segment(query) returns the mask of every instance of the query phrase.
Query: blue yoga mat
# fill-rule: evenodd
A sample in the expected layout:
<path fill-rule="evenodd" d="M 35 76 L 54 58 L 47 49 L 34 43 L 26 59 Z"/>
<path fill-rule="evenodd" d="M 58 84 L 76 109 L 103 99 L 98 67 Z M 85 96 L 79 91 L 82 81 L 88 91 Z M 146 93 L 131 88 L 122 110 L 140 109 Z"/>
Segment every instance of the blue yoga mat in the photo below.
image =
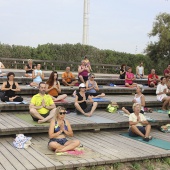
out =
<path fill-rule="evenodd" d="M 93 98 L 93 101 L 96 102 L 108 102 L 109 100 L 102 98 Z"/>
<path fill-rule="evenodd" d="M 170 150 L 170 142 L 160 139 L 156 138 L 154 138 L 148 142 L 144 141 L 143 141 L 142 137 L 138 136 L 140 137 L 132 137 L 128 135 L 130 134 L 126 133 L 122 133 L 121 135 L 135 140 L 148 144 L 153 146 L 161 148 L 166 150 Z"/>
<path fill-rule="evenodd" d="M 158 113 L 168 114 L 168 111 L 161 110 L 157 110 Z"/>

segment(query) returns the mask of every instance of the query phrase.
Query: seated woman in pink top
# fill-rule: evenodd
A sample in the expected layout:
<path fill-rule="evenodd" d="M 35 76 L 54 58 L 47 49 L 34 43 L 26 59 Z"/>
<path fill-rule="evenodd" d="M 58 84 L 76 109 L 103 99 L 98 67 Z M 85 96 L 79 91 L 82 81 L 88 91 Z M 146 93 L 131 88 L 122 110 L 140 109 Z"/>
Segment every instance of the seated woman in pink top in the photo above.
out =
<path fill-rule="evenodd" d="M 133 83 L 133 80 L 135 80 L 134 74 L 132 73 L 132 69 L 133 68 L 129 67 L 126 73 L 125 78 L 125 86 L 128 87 L 132 87 L 130 86 L 135 87 L 137 86 L 137 83 Z"/>

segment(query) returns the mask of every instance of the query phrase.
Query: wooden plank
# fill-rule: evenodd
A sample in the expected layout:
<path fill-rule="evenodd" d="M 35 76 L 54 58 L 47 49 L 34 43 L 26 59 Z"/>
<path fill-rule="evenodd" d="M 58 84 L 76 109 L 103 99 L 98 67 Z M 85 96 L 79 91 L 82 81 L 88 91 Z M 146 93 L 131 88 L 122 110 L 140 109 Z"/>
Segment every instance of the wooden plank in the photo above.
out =
<path fill-rule="evenodd" d="M 1 153 L 2 153 L 5 158 L 6 156 L 6 158 L 12 165 L 15 169 L 20 170 L 25 170 L 26 169 L 19 160 L 17 160 L 13 154 L 6 148 L 1 144 L 3 143 L 0 143 L 0 147 Z"/>
<path fill-rule="evenodd" d="M 4 156 L 1 150 L 1 145 L 0 148 L 0 162 L 5 169 L 6 170 L 16 170 L 9 160 Z"/>
<path fill-rule="evenodd" d="M 43 156 L 39 154 L 39 153 L 35 148 L 31 146 L 31 148 L 30 146 L 27 150 L 30 154 L 34 156 L 34 158 L 38 160 L 43 166 L 44 164 L 44 168 L 46 168 L 50 170 L 54 170 L 55 168 L 55 166 L 45 158 L 47 158 L 44 154 Z"/>
<path fill-rule="evenodd" d="M 22 161 L 21 163 L 25 166 L 26 169 L 34 170 L 35 168 L 32 164 L 32 163 L 27 160 L 26 157 L 25 157 L 18 152 L 19 149 L 15 149 L 12 145 L 11 147 L 12 143 L 11 141 L 11 145 L 6 141 L 5 140 L 1 140 L 1 144 L 6 148 L 14 155 L 16 159 Z"/>
<path fill-rule="evenodd" d="M 0 164 L 0 170 L 5 170 L 1 163 Z"/>

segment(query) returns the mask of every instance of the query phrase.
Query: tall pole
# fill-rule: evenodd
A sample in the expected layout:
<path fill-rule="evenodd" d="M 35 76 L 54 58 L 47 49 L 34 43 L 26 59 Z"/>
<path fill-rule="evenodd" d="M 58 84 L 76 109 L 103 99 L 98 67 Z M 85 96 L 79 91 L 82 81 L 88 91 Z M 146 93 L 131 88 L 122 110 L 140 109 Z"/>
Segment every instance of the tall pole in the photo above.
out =
<path fill-rule="evenodd" d="M 88 22 L 89 18 L 89 0 L 84 0 L 84 8 L 83 23 L 83 39 L 82 44 L 87 45 L 88 43 L 88 38 L 89 24 L 89 20 Z"/>

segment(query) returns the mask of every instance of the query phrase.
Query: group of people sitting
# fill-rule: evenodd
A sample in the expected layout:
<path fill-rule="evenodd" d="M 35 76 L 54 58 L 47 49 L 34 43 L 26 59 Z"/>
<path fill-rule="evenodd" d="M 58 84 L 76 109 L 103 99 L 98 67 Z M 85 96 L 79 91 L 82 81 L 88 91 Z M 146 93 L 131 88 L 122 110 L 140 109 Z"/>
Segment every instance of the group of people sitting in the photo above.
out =
<path fill-rule="evenodd" d="M 128 87 L 136 87 L 137 84 L 135 83 L 134 82 L 135 79 L 142 79 L 147 78 L 148 80 L 148 86 L 151 87 L 156 87 L 160 81 L 159 77 L 158 76 L 157 74 L 156 76 L 155 69 L 152 69 L 150 74 L 147 76 L 144 75 L 144 71 L 143 62 L 141 62 L 136 68 L 136 77 L 132 72 L 132 68 L 130 67 L 128 67 L 124 64 L 122 64 L 120 70 L 120 74 L 119 78 L 121 79 L 125 79 L 125 86 Z M 170 65 L 168 65 L 168 66 L 164 71 L 164 76 L 165 76 L 167 80 L 167 84 L 169 88 L 170 86 L 169 80 L 170 76 Z"/>
<path fill-rule="evenodd" d="M 68 96 L 65 94 L 59 95 L 61 92 L 60 82 L 58 80 L 58 74 L 55 70 L 51 73 L 49 78 L 46 83 L 42 81 L 44 78 L 44 74 L 41 69 L 41 65 L 37 63 L 36 67 L 30 65 L 26 68 L 33 71 L 30 74 L 28 71 L 26 76 L 32 76 L 33 79 L 32 86 L 37 86 L 39 89 L 39 93 L 33 96 L 29 105 L 30 113 L 34 121 L 36 121 L 39 123 L 50 122 L 49 135 L 50 139 L 49 144 L 49 148 L 58 152 L 62 152 L 74 149 L 80 145 L 80 141 L 76 140 L 67 140 L 65 136 L 73 136 L 73 132 L 70 125 L 69 121 L 65 119 L 66 109 L 62 107 L 56 107 L 55 102 L 66 98 Z M 125 85 L 132 85 L 136 86 L 136 93 L 133 100 L 133 108 L 123 107 L 122 110 L 129 115 L 129 136 L 142 136 L 144 141 L 148 141 L 152 139 L 150 135 L 151 126 L 150 125 L 143 114 L 145 105 L 145 97 L 142 93 L 144 89 L 143 87 L 136 84 L 129 82 L 134 80 L 134 76 L 131 75 L 132 70 L 130 67 L 125 74 L 128 78 Z M 103 97 L 106 95 L 103 93 L 98 93 L 99 89 L 93 73 L 89 74 L 89 68 L 85 62 L 83 61 L 81 65 L 78 69 L 79 71 L 79 79 L 81 83 L 79 86 L 79 91 L 76 92 L 75 97 L 75 101 L 74 103 L 77 114 L 82 114 L 86 116 L 91 116 L 97 107 L 98 103 L 91 100 L 96 97 Z M 168 109 L 170 103 L 170 97 L 166 94 L 170 93 L 170 92 L 166 84 L 167 80 L 164 76 L 160 78 L 160 84 L 156 83 L 158 78 L 155 74 L 155 70 L 151 69 L 151 75 L 147 77 L 150 82 L 150 86 L 157 86 L 156 92 L 157 96 L 157 99 L 163 103 L 162 110 Z M 12 71 L 7 74 L 7 81 L 2 84 L 1 90 L 5 92 L 3 97 L 0 99 L 3 101 L 14 101 L 19 102 L 24 101 L 22 97 L 15 94 L 15 92 L 20 91 L 20 88 L 18 84 L 14 79 L 15 75 Z M 66 71 L 62 75 L 62 83 L 66 86 L 72 86 L 76 84 L 75 76 L 70 72 L 70 67 L 66 67 Z M 165 75 L 170 74 L 166 70 Z M 31 59 L 29 62 L 32 63 Z M 84 74 L 86 71 L 87 75 Z"/>

